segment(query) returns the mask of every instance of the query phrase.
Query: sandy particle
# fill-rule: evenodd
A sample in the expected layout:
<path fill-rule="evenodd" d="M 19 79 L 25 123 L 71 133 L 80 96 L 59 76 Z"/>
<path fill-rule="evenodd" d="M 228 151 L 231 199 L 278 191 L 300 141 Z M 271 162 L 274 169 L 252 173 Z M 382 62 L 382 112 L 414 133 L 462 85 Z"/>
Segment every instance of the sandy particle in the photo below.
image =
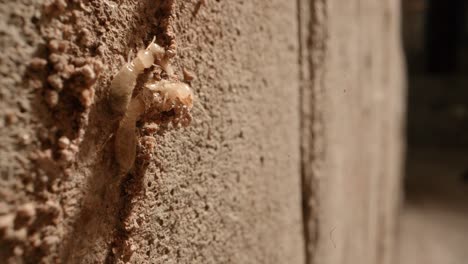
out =
<path fill-rule="evenodd" d="M 59 138 L 58 143 L 59 148 L 64 149 L 68 148 L 69 144 L 70 146 L 70 140 L 65 136 L 63 136 Z"/>
<path fill-rule="evenodd" d="M 92 33 L 87 29 L 85 28 L 81 30 L 80 35 L 81 35 L 80 40 L 80 44 L 85 45 L 83 46 L 89 47 L 94 43 Z"/>
<path fill-rule="evenodd" d="M 189 82 L 195 79 L 195 77 L 194 73 L 190 71 L 185 68 L 183 68 L 183 77 L 185 82 Z"/>
<path fill-rule="evenodd" d="M 75 155 L 74 154 L 72 151 L 66 149 L 62 149 L 60 152 L 60 161 L 65 164 L 70 162 L 73 161 Z"/>
<path fill-rule="evenodd" d="M 8 111 L 5 116 L 5 123 L 8 125 L 12 125 L 18 122 L 18 117 L 14 112 L 10 111 Z"/>
<path fill-rule="evenodd" d="M 43 70 L 47 64 L 47 61 L 44 59 L 37 57 L 34 58 L 30 60 L 29 67 L 30 65 L 31 69 L 39 71 L 39 70 Z"/>
<path fill-rule="evenodd" d="M 12 213 L 6 215 L 0 216 L 0 231 L 5 231 L 5 230 L 13 227 L 14 219 L 15 218 L 14 214 L 10 214 Z"/>
<path fill-rule="evenodd" d="M 29 219 L 30 219 L 34 218 L 36 214 L 35 207 L 33 203 L 28 203 L 24 204 L 18 208 L 17 214 L 19 217 L 23 217 Z"/>
<path fill-rule="evenodd" d="M 82 67 L 78 69 L 77 69 L 85 78 L 88 82 L 92 81 L 96 79 L 96 74 L 93 69 L 88 65 L 86 65 Z"/>
<path fill-rule="evenodd" d="M 55 13 L 57 11 L 63 12 L 67 8 L 67 4 L 65 0 L 47 0 L 44 4 L 44 10 L 45 14 Z"/>
<path fill-rule="evenodd" d="M 36 78 L 31 78 L 33 79 L 29 80 L 29 85 L 32 89 L 37 90 L 38 90 L 42 88 L 43 88 L 43 84 L 42 81 Z"/>
<path fill-rule="evenodd" d="M 22 248 L 18 246 L 16 246 L 13 251 L 14 255 L 20 257 L 18 256 L 22 256 L 24 252 Z"/>
<path fill-rule="evenodd" d="M 63 88 L 63 81 L 59 75 L 58 74 L 55 74 L 48 76 L 47 80 L 51 87 L 58 91 L 61 91 Z"/>
<path fill-rule="evenodd" d="M 73 144 L 70 144 L 69 148 L 72 152 L 77 153 L 79 151 L 79 147 L 75 144 L 71 143 Z"/>
<path fill-rule="evenodd" d="M 130 247 L 130 251 L 132 251 L 133 252 L 137 250 L 137 246 L 134 244 L 133 243 Z"/>
<path fill-rule="evenodd" d="M 27 145 L 31 143 L 31 136 L 28 134 L 22 134 L 20 137 L 20 143 L 24 145 Z"/>
<path fill-rule="evenodd" d="M 75 66 L 80 67 L 85 65 L 86 63 L 86 59 L 82 57 L 77 57 L 79 58 L 74 58 L 73 61 L 72 61 Z"/>
<path fill-rule="evenodd" d="M 45 99 L 47 103 L 50 107 L 55 107 L 58 103 L 59 99 L 59 95 L 57 91 L 51 90 L 47 90 L 45 95 Z"/>
<path fill-rule="evenodd" d="M 91 106 L 94 100 L 94 89 L 86 89 L 81 92 L 80 102 L 81 102 L 83 106 L 87 107 L 87 108 Z"/>

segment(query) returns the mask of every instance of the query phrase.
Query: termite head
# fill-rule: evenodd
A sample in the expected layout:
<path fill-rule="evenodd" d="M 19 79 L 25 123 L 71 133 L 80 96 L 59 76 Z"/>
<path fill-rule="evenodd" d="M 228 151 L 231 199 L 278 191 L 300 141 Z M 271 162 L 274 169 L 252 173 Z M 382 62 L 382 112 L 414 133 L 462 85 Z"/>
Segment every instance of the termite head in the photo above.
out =
<path fill-rule="evenodd" d="M 137 54 L 137 59 L 133 60 L 133 66 L 137 72 L 143 72 L 143 70 L 148 68 L 152 66 L 154 62 L 153 54 L 150 51 L 146 50 L 139 50 Z"/>
<path fill-rule="evenodd" d="M 156 38 L 153 38 L 152 42 L 148 45 L 145 51 L 146 52 L 150 54 L 151 56 L 147 56 L 148 58 L 150 57 L 153 61 L 153 63 L 155 63 L 161 67 L 169 76 L 173 76 L 174 72 L 170 64 L 170 60 L 175 54 L 175 50 L 173 49 L 166 50 L 155 42 Z"/>
<path fill-rule="evenodd" d="M 154 59 L 161 60 L 162 60 L 166 53 L 163 47 L 160 46 L 156 43 L 155 42 L 156 38 L 154 37 L 152 41 L 148 46 L 146 49 L 146 51 L 150 52 L 154 58 Z"/>

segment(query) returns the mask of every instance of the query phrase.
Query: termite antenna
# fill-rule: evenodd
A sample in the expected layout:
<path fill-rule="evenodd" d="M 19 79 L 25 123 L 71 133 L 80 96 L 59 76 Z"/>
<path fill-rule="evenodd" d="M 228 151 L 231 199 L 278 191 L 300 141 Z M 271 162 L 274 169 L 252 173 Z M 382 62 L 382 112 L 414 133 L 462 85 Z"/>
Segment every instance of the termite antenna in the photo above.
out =
<path fill-rule="evenodd" d="M 156 39 L 156 36 L 154 36 L 151 42 L 147 47 L 146 50 L 149 50 L 151 45 L 155 43 Z"/>

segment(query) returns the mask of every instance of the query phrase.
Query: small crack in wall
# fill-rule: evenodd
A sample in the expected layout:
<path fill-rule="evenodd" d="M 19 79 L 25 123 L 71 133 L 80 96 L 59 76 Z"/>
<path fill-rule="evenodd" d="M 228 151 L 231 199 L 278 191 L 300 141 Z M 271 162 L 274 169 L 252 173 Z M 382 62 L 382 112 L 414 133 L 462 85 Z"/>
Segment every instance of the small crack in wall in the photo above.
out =
<path fill-rule="evenodd" d="M 322 90 L 324 86 L 323 78 L 327 36 L 326 33 L 326 0 L 298 0 L 297 5 L 298 9 L 299 39 L 300 48 L 298 61 L 300 66 L 300 103 L 299 107 L 301 119 L 301 137 L 300 141 L 301 147 L 301 179 L 303 228 L 305 244 L 305 263 L 316 263 L 315 258 L 319 235 L 319 183 L 318 176 L 321 164 L 324 158 L 323 137 L 323 123 L 321 109 L 321 104 Z"/>

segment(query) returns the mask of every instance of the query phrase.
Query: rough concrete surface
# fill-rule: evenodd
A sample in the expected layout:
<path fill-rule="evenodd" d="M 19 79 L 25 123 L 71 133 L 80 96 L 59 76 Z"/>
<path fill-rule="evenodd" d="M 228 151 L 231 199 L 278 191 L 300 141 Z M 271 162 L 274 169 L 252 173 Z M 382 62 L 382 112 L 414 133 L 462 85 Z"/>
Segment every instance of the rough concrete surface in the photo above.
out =
<path fill-rule="evenodd" d="M 389 263 L 398 190 L 403 87 L 400 61 L 398 27 L 399 20 L 398 1 L 286 1 L 276 0 L 232 1 L 208 0 L 172 1 L 21 0 L 0 2 L 1 141 L 0 166 L 0 258 L 10 263 L 381 263 Z M 142 120 L 137 123 L 138 149 L 134 168 L 127 175 L 120 175 L 114 156 L 113 142 L 119 119 L 109 109 L 108 93 L 111 79 L 134 53 L 149 44 L 155 35 L 157 44 L 178 52 L 171 60 L 178 78 L 182 81 L 184 69 L 197 77 L 190 82 L 195 94 L 192 124 L 188 128 L 158 130 L 161 120 Z M 150 78 L 168 78 L 158 67 L 152 67 L 139 77 L 135 90 L 139 91 Z"/>
<path fill-rule="evenodd" d="M 313 263 L 392 263 L 393 247 L 397 210 L 400 194 L 400 183 L 402 152 L 402 123 L 404 112 L 404 93 L 402 56 L 400 45 L 400 32 L 399 1 L 323 1 L 302 1 L 301 23 L 303 116 L 302 123 L 302 151 L 305 224 L 308 260 Z"/>
<path fill-rule="evenodd" d="M 147 263 L 303 263 L 303 248 L 300 201 L 297 21 L 295 2 L 273 1 L 207 1 L 201 5 L 196 1 L 177 1 L 174 6 L 168 1 L 29 1 L 1 2 L 2 92 L 1 215 L 1 258 L 13 262 L 37 263 L 41 262 L 85 263 L 118 262 Z M 173 62 L 177 74 L 181 77 L 183 68 L 194 73 L 196 80 L 190 82 L 197 96 L 190 128 L 154 135 L 156 146 L 154 151 L 145 151 L 145 137 L 141 138 L 135 170 L 130 175 L 119 176 L 113 156 L 112 140 L 117 121 L 109 114 L 106 97 L 112 77 L 125 62 L 129 52 L 145 47 L 155 35 L 158 43 L 169 48 L 175 35 L 178 52 Z"/>

